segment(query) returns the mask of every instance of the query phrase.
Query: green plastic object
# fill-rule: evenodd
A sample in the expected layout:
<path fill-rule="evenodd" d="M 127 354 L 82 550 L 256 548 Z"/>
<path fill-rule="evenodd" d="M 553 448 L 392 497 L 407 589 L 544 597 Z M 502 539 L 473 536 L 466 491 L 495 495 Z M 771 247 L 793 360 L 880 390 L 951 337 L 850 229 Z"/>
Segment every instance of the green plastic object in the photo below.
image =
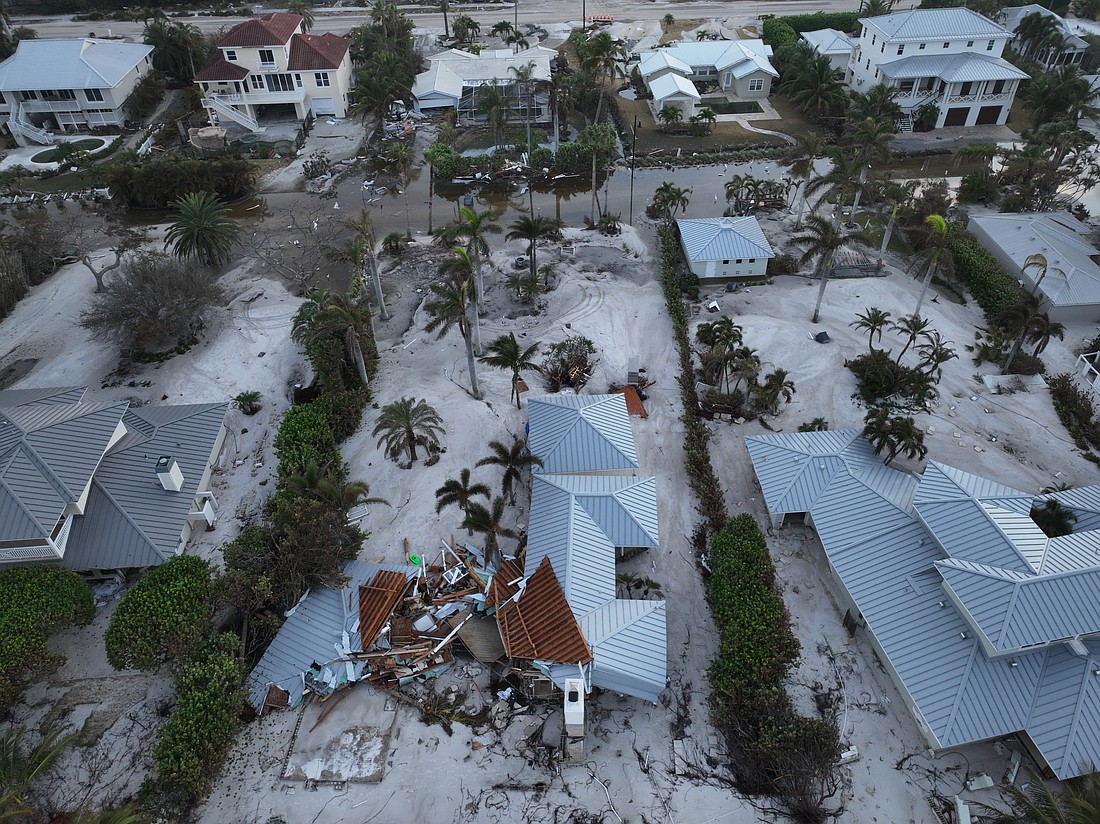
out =
<path fill-rule="evenodd" d="M 410 555 L 409 560 L 412 564 L 417 565 L 421 565 L 421 558 L 417 555 Z"/>

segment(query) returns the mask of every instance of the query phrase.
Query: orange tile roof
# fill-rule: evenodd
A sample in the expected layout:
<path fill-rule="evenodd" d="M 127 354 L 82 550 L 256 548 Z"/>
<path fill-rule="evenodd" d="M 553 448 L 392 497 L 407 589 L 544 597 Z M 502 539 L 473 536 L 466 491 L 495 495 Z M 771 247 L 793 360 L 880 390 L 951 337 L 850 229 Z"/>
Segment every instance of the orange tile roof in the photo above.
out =
<path fill-rule="evenodd" d="M 491 579 L 486 592 L 485 607 L 490 609 L 499 605 L 506 601 L 518 591 L 518 585 L 510 583 L 523 577 L 523 567 L 517 560 L 503 560 L 499 566 L 496 572 Z"/>
<path fill-rule="evenodd" d="M 507 655 L 511 658 L 537 660 L 565 663 L 586 663 L 592 660 L 592 653 L 566 600 L 548 558 L 544 558 L 535 572 L 528 580 L 525 588 L 518 600 L 508 602 L 497 611 L 497 619 Z"/>
<path fill-rule="evenodd" d="M 193 79 L 197 82 L 224 81 L 236 81 L 244 79 L 250 72 L 242 66 L 226 61 L 219 52 L 214 58 L 195 75 Z"/>
<path fill-rule="evenodd" d="M 319 35 L 297 34 L 291 38 L 288 62 L 288 71 L 334 70 L 339 68 L 350 46 L 350 39 L 329 33 Z"/>
<path fill-rule="evenodd" d="M 383 627 L 390 618 L 408 587 L 409 581 L 404 573 L 400 572 L 383 570 L 376 573 L 369 583 L 359 587 L 359 629 L 362 650 L 367 651 L 372 647 Z"/>
<path fill-rule="evenodd" d="M 628 414 L 645 419 L 648 415 L 636 387 L 629 385 L 616 390 L 614 394 L 623 394 L 625 397 Z"/>
<path fill-rule="evenodd" d="M 288 42 L 303 19 L 301 15 L 282 12 L 274 12 L 263 17 L 246 21 L 235 26 L 217 43 L 217 47 L 260 47 L 284 45 Z"/>

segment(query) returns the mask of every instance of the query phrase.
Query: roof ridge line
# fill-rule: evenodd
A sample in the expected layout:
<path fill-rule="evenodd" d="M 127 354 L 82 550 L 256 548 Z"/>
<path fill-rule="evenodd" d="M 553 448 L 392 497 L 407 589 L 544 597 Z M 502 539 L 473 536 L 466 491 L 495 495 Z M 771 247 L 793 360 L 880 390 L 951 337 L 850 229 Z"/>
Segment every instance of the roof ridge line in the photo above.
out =
<path fill-rule="evenodd" d="M 176 553 L 171 553 L 166 557 L 157 545 L 139 525 L 134 520 L 126 510 L 110 493 L 102 483 L 100 483 L 93 475 L 92 480 L 92 485 L 97 486 L 99 490 L 112 504 L 122 515 L 124 518 L 145 541 L 155 554 L 167 560 L 171 558 Z"/>
<path fill-rule="evenodd" d="M 46 536 L 50 541 L 51 530 L 44 527 L 39 519 L 35 516 L 27 509 L 19 495 L 14 491 L 4 478 L 0 475 L 0 485 L 9 492 L 18 507 Z"/>
<path fill-rule="evenodd" d="M 978 650 L 979 644 L 973 642 L 969 652 L 965 668 L 959 681 L 960 687 L 957 691 L 955 697 L 947 723 L 944 728 L 944 733 L 945 737 L 949 735 L 955 723 L 962 702 L 962 698 L 965 691 L 965 686 L 968 682 Z"/>

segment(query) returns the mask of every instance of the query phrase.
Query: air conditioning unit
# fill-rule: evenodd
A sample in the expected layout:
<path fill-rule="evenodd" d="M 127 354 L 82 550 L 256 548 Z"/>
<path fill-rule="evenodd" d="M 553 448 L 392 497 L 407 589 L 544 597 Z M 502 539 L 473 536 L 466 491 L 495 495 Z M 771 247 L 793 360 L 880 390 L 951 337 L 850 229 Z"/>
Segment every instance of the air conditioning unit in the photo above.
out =
<path fill-rule="evenodd" d="M 584 681 L 578 678 L 576 679 L 566 679 L 564 693 L 564 720 L 566 737 L 581 737 L 585 736 L 584 711 L 584 698 L 585 694 Z"/>

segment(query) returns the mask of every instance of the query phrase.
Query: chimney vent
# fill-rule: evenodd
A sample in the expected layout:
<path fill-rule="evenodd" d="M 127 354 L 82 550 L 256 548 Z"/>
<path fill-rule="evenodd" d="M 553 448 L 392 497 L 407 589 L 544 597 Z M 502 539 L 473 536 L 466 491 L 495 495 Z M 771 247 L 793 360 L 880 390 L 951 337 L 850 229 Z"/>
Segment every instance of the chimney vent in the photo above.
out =
<path fill-rule="evenodd" d="M 180 492 L 182 489 L 184 478 L 176 460 L 171 455 L 165 455 L 158 458 L 156 465 L 156 472 L 159 482 L 166 491 Z"/>

